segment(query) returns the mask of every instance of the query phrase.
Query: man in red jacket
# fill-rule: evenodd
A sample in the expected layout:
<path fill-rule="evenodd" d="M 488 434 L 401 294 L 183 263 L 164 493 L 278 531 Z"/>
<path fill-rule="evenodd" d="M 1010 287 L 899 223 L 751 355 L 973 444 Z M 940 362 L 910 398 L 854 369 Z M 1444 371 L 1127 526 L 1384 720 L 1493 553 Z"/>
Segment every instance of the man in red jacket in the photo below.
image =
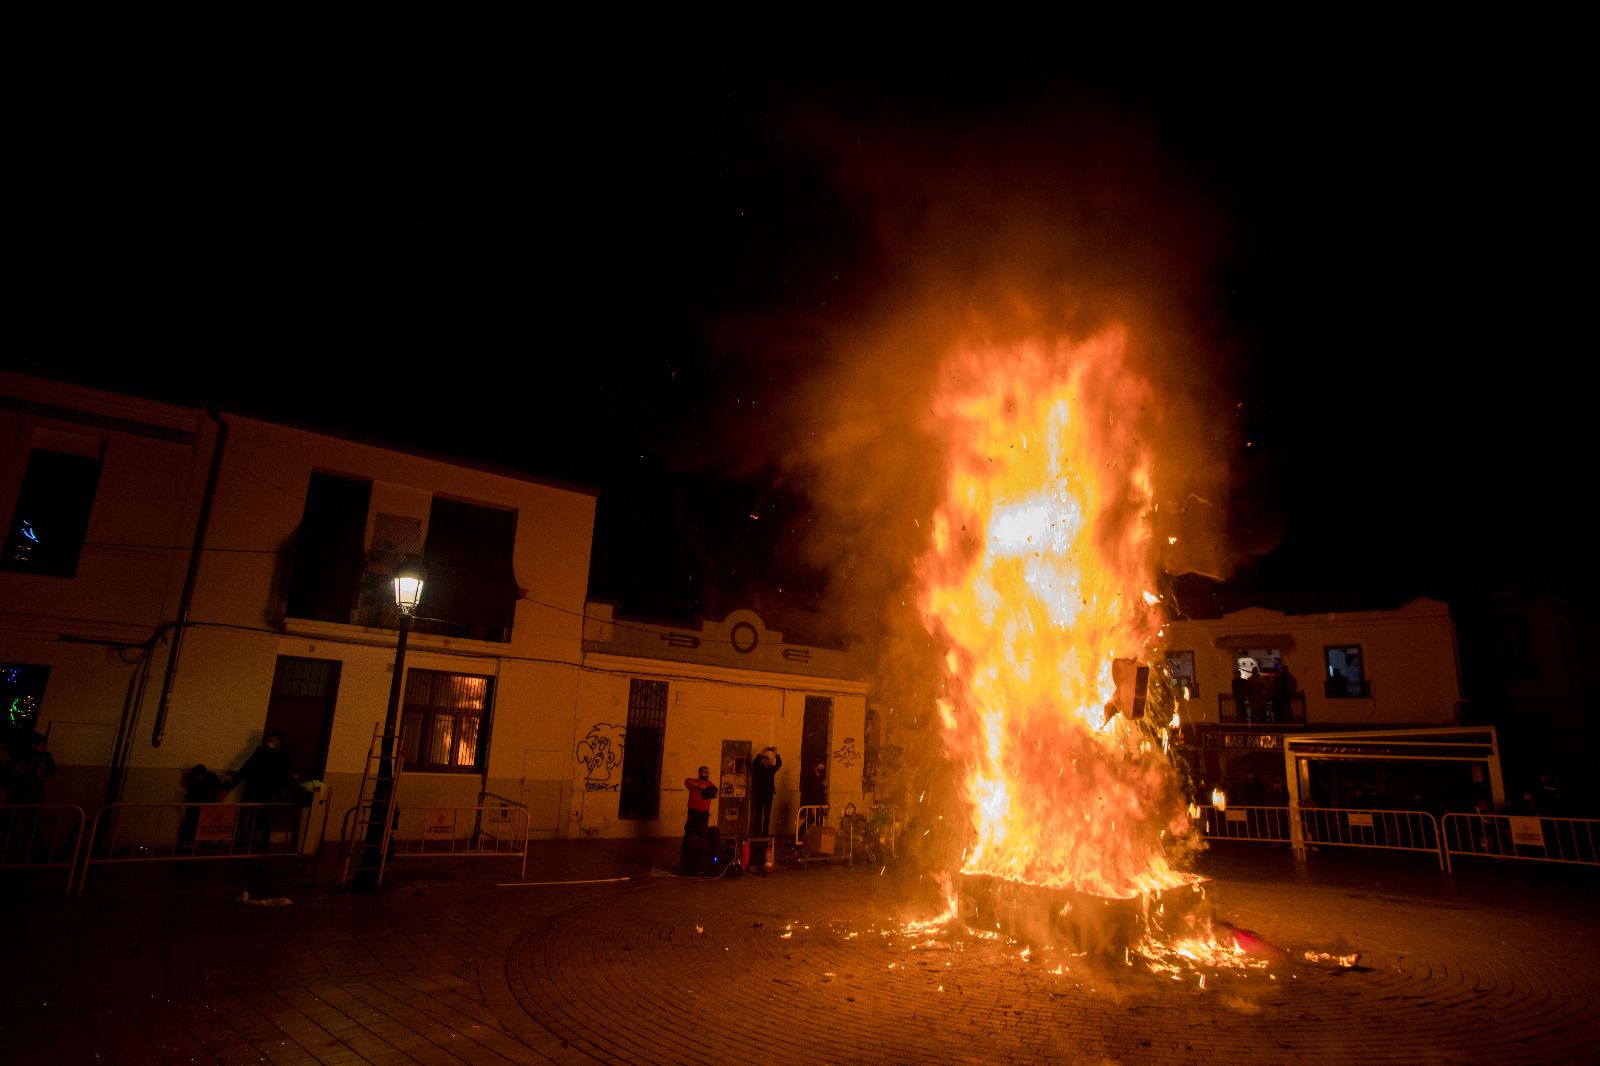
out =
<path fill-rule="evenodd" d="M 680 850 L 685 874 L 698 874 L 702 871 L 707 845 L 706 836 L 712 799 L 716 797 L 718 789 L 710 780 L 710 772 L 708 766 L 700 766 L 695 777 L 685 779 L 685 787 L 688 794 L 688 805 L 684 839 Z"/>

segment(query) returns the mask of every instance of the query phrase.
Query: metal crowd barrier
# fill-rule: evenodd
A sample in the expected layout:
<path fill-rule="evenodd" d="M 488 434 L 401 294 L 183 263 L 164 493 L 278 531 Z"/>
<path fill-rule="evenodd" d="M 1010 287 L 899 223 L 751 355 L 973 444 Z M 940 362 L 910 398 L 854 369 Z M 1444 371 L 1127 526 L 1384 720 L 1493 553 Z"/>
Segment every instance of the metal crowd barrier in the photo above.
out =
<path fill-rule="evenodd" d="M 1446 813 L 1441 819 L 1422 811 L 1300 807 L 1298 819 L 1292 818 L 1288 807 L 1229 807 L 1223 811 L 1201 808 L 1201 824 L 1207 839 L 1290 844 L 1300 851 L 1307 847 L 1334 846 L 1437 854 L 1441 869 L 1451 872 L 1453 859 L 1462 856 L 1492 860 L 1517 860 L 1600 867 L 1600 819 L 1561 818 L 1504 814 Z"/>
<path fill-rule="evenodd" d="M 1450 813 L 1443 820 L 1442 848 L 1446 870 L 1451 869 L 1452 855 L 1499 860 L 1517 860 L 1593 866 L 1600 866 L 1600 820 L 1500 814 Z"/>
<path fill-rule="evenodd" d="M 796 821 L 793 842 L 796 848 L 803 846 L 806 831 L 813 826 L 826 826 L 830 809 L 829 805 L 807 805 L 798 807 L 796 811 Z"/>
<path fill-rule="evenodd" d="M 181 862 L 301 857 L 300 845 L 307 837 L 314 807 L 288 803 L 118 803 L 104 806 L 96 815 L 82 857 L 76 892 L 82 897 L 91 868 L 96 865 L 161 862 Z"/>
<path fill-rule="evenodd" d="M 76 874 L 77 859 L 86 819 L 83 809 L 72 804 L 0 804 L 0 869 L 57 869 L 66 871 L 65 895 L 71 894 Z"/>
<path fill-rule="evenodd" d="M 529 834 L 529 812 L 525 806 L 501 797 L 485 794 L 492 801 L 475 806 L 453 807 L 397 807 L 389 857 L 391 861 L 405 858 L 496 857 L 520 859 L 520 876 L 526 877 Z M 351 819 L 357 808 L 346 810 L 341 827 L 341 839 L 348 843 Z"/>
<path fill-rule="evenodd" d="M 857 811 L 853 804 L 847 804 L 837 831 L 844 835 L 842 842 L 837 839 L 834 855 L 805 856 L 809 859 L 841 859 L 854 862 L 856 846 L 856 831 L 859 826 L 877 836 L 880 847 L 891 859 L 896 857 L 895 849 L 899 828 L 894 808 L 886 804 L 876 804 L 865 811 Z M 795 850 L 801 853 L 806 846 L 806 836 L 811 828 L 828 826 L 832 807 L 828 805 L 806 805 L 797 807 L 793 843 Z"/>
<path fill-rule="evenodd" d="M 1290 839 L 1287 807 L 1238 807 L 1230 806 L 1223 810 L 1207 807 L 1201 808 L 1203 829 L 1207 838 L 1274 843 L 1288 843 Z"/>
<path fill-rule="evenodd" d="M 1291 842 L 1298 854 L 1306 846 L 1336 846 L 1432 853 L 1438 857 L 1441 869 L 1448 868 L 1441 848 L 1438 825 L 1433 815 L 1425 811 L 1300 807 L 1298 823 L 1290 818 Z"/>
<path fill-rule="evenodd" d="M 796 808 L 796 823 L 794 835 L 794 857 L 802 863 L 813 861 L 821 863 L 853 860 L 853 833 L 841 826 L 834 826 L 835 836 L 832 852 L 813 851 L 807 839 L 813 829 L 830 827 L 831 805 L 804 805 Z"/>
<path fill-rule="evenodd" d="M 1433 815 L 1425 811 L 1299 807 L 1297 819 L 1288 807 L 1229 807 L 1224 810 L 1202 808 L 1202 827 L 1208 839 L 1290 844 L 1299 853 L 1310 846 L 1349 847 L 1430 853 L 1438 856 L 1442 868 L 1449 868 L 1441 847 L 1439 826 Z"/>

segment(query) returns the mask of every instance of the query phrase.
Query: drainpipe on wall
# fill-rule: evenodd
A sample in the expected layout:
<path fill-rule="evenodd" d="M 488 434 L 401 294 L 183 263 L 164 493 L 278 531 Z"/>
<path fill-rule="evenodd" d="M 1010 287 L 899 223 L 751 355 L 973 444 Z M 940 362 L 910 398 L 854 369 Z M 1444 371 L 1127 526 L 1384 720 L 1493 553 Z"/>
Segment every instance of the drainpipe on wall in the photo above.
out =
<path fill-rule="evenodd" d="M 110 804 L 120 801 L 139 711 L 142 706 L 150 671 L 150 658 L 175 623 L 168 622 L 160 625 L 149 639 L 137 646 L 144 652 L 130 680 L 112 750 L 112 757 L 105 790 L 105 803 Z"/>
<path fill-rule="evenodd" d="M 218 425 L 218 432 L 189 560 L 176 621 L 173 626 L 172 647 L 168 657 L 151 737 L 151 747 L 160 747 L 163 741 L 171 694 L 174 684 L 186 626 L 200 563 L 203 546 L 229 428 L 214 405 L 207 404 L 206 413 Z"/>

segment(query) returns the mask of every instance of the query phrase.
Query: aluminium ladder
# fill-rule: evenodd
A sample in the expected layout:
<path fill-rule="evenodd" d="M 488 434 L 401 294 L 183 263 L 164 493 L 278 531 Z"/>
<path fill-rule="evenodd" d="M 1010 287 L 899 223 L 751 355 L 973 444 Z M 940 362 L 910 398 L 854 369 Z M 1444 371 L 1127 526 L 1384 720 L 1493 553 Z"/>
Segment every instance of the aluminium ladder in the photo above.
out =
<path fill-rule="evenodd" d="M 355 816 L 342 843 L 344 857 L 339 883 L 374 890 L 381 887 L 390 851 L 398 810 L 399 789 L 404 760 L 401 732 L 390 735 L 382 733 L 382 723 L 375 723 L 356 803 L 352 810 Z"/>

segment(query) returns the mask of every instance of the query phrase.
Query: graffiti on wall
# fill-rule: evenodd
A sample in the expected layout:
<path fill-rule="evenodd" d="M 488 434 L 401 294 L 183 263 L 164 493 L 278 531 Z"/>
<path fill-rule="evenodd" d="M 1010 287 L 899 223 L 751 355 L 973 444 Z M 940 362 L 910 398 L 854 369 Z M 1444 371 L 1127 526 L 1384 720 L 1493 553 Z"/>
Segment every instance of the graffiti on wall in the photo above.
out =
<path fill-rule="evenodd" d="M 840 748 L 832 752 L 832 759 L 849 769 L 862 759 L 861 753 L 856 750 L 854 737 L 845 737 Z"/>
<path fill-rule="evenodd" d="M 610 723 L 596 722 L 577 745 L 575 752 L 576 759 L 585 769 L 584 790 L 590 792 L 618 791 L 620 787 L 620 775 L 625 744 L 625 727 Z"/>

